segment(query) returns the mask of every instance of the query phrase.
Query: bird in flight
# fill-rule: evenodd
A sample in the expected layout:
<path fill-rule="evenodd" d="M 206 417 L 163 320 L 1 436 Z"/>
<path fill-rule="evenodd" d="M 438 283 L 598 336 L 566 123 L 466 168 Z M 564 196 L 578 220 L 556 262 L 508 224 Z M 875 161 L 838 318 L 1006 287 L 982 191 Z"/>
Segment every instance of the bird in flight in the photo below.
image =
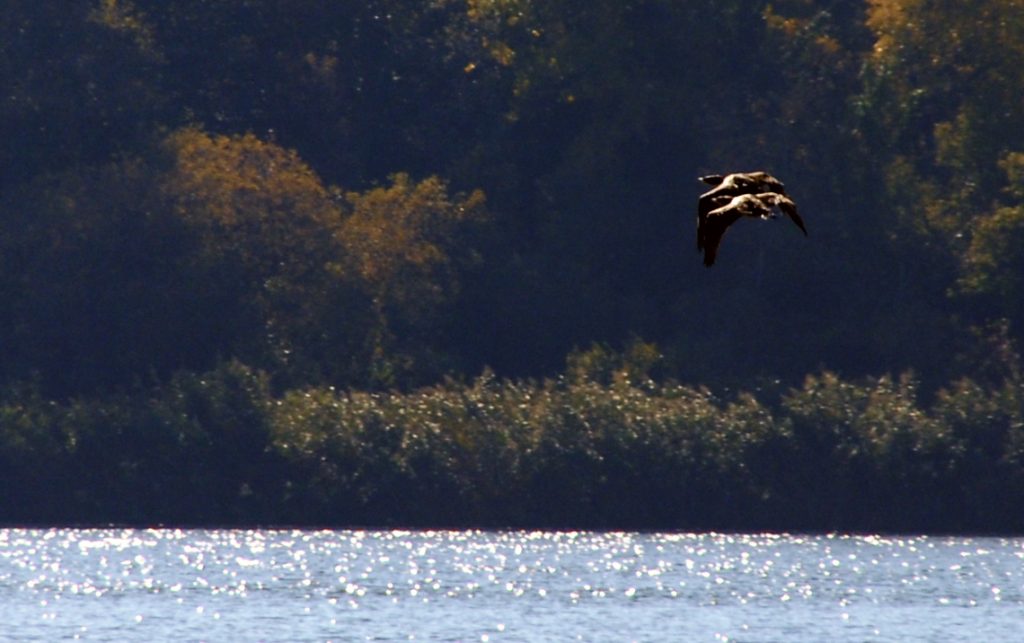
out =
<path fill-rule="evenodd" d="M 776 208 L 785 214 L 807 235 L 806 229 L 794 203 L 786 194 L 783 183 L 768 173 L 756 172 L 701 176 L 700 180 L 715 187 L 700 196 L 698 204 L 697 248 L 704 253 L 704 266 L 713 265 L 721 240 L 729 226 L 742 217 L 754 217 L 763 219 L 776 218 Z"/>

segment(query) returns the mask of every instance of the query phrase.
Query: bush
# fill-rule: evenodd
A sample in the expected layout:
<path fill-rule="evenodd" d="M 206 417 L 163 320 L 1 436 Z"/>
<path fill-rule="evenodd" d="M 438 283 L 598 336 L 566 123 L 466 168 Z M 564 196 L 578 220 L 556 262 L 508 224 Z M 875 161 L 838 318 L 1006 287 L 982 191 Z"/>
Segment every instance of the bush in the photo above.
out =
<path fill-rule="evenodd" d="M 320 387 L 272 394 L 265 374 L 233 361 L 202 374 L 181 373 L 162 385 L 112 397 L 49 402 L 31 386 L 11 388 L 0 402 L 0 460 L 7 492 L 0 502 L 0 520 L 7 522 L 364 525 L 587 528 L 908 531 L 1012 531 L 1024 528 L 1018 509 L 1024 499 L 1024 388 L 1012 379 L 990 388 L 965 379 L 938 393 L 930 408 L 921 407 L 913 375 L 849 382 L 828 371 L 811 377 L 771 408 L 746 392 L 724 401 L 706 389 L 655 381 L 616 367 L 574 370 L 571 377 L 540 382 L 499 380 L 487 371 L 471 383 L 450 382 L 412 392 L 359 392 Z"/>

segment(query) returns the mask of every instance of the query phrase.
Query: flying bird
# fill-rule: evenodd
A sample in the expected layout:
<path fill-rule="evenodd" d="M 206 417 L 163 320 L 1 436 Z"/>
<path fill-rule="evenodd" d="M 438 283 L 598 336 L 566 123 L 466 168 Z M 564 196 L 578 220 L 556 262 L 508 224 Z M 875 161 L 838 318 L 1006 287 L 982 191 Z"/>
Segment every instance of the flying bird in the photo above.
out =
<path fill-rule="evenodd" d="M 698 234 L 705 253 L 705 265 L 709 266 L 713 264 L 726 230 L 741 217 L 750 217 L 764 219 L 774 219 L 776 207 L 793 220 L 806 236 L 807 230 L 793 200 L 776 192 L 762 192 L 758 195 L 740 195 L 731 199 L 724 205 L 709 212 Z"/>
<path fill-rule="evenodd" d="M 698 179 L 715 187 L 701 195 L 697 205 L 697 250 L 706 254 L 703 262 L 707 267 L 713 264 L 726 229 L 741 217 L 775 218 L 776 207 L 792 220 L 807 235 L 807 229 L 797 210 L 797 204 L 785 195 L 785 184 L 767 172 L 737 172 L 732 174 L 713 174 Z"/>
<path fill-rule="evenodd" d="M 733 197 L 744 194 L 776 193 L 786 195 L 784 184 L 778 179 L 764 171 L 756 171 L 744 173 L 735 173 L 724 175 L 708 175 L 699 177 L 699 180 L 714 187 L 700 196 L 698 207 L 698 223 L 697 246 L 699 252 L 705 248 L 704 236 L 704 224 L 707 214 L 711 211 L 729 203 Z"/>

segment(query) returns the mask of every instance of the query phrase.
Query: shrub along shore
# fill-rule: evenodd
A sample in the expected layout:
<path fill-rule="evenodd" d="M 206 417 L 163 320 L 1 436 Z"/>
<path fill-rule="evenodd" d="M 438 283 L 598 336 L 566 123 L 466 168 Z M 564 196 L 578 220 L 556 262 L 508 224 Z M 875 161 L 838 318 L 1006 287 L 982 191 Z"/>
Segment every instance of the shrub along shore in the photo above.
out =
<path fill-rule="evenodd" d="M 807 377 L 803 385 L 764 399 L 745 392 L 722 398 L 703 388 L 656 382 L 626 367 L 597 375 L 577 371 L 543 382 L 501 380 L 486 372 L 470 383 L 453 382 L 410 392 L 355 392 L 318 388 L 273 393 L 265 374 L 233 361 L 204 374 L 182 374 L 145 392 L 59 402 L 44 399 L 30 386 L 8 390 L 0 405 L 0 522 L 7 524 L 243 525 L 497 527 L 1021 533 L 1024 523 L 1024 385 L 1014 380 L 984 386 L 965 378 L 921 401 L 913 375 L 846 381 L 830 371 Z"/>
<path fill-rule="evenodd" d="M 1024 289 L 1024 11 L 1012 0 L 957 2 L 894 0 L 441 0 L 49 1 L 5 1 L 0 42 L 0 524 L 533 526 L 695 529 L 1024 531 L 1021 418 Z M 693 251 L 693 224 L 702 175 L 759 169 L 782 178 L 807 219 L 808 239 L 788 225 L 739 224 L 710 271 Z"/>

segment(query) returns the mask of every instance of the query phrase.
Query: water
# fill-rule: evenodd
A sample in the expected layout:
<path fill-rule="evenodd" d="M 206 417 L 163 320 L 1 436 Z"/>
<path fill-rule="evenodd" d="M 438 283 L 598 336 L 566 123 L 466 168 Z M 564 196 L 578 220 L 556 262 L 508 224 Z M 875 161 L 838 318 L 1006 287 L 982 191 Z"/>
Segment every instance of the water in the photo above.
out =
<path fill-rule="evenodd" d="M 1024 539 L 915 537 L 911 538 L 562 532 L 211 530 L 146 530 L 0 529 L 0 638 L 7 640 L 300 640 L 629 641 L 861 641 L 1020 640 L 1024 632 Z"/>

